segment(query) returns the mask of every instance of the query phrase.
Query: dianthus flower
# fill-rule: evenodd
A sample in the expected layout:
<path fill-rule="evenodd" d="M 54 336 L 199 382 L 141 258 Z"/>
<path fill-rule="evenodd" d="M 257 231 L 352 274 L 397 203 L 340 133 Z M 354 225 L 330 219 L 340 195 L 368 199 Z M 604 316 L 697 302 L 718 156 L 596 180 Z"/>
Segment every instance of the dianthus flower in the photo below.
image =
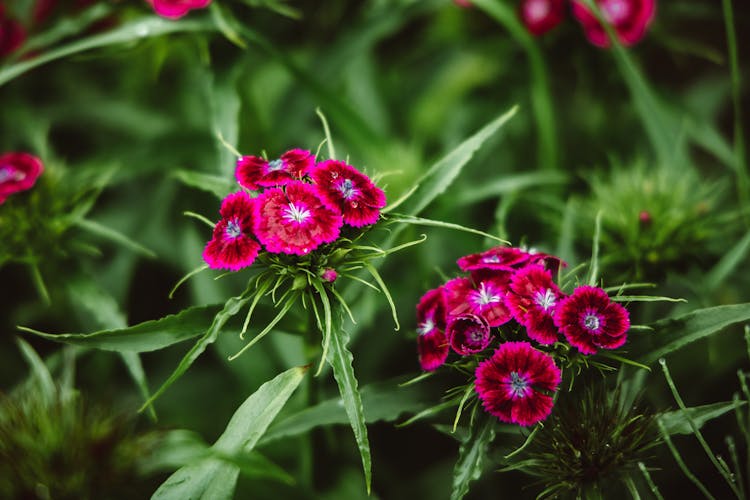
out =
<path fill-rule="evenodd" d="M 445 306 L 442 287 L 426 292 L 420 300 L 417 306 L 417 331 L 419 335 L 417 339 L 417 345 L 420 365 L 424 371 L 433 371 L 446 362 L 449 351 L 449 345 L 445 334 L 446 322 Z"/>
<path fill-rule="evenodd" d="M 30 154 L 22 152 L 11 152 L 0 155 L 0 203 L 4 202 L 8 196 L 18 192 L 30 189 L 34 184 L 43 171 L 43 164 L 39 158 Z"/>
<path fill-rule="evenodd" d="M 590 286 L 581 286 L 576 289 L 572 295 L 565 299 L 559 304 L 554 319 L 555 323 L 571 345 L 575 347 L 583 354 L 595 354 L 598 348 L 614 349 L 623 345 L 626 340 L 626 333 L 630 326 L 629 315 L 626 309 L 618 304 L 611 301 L 606 292 L 602 289 Z"/>
<path fill-rule="evenodd" d="M 253 230 L 256 236 L 269 252 L 301 255 L 305 255 L 322 244 L 332 242 L 339 237 L 342 220 L 341 215 L 324 204 L 319 191 L 316 186 L 299 181 L 292 181 L 281 188 L 272 188 L 265 191 L 255 200 L 254 207 Z"/>
<path fill-rule="evenodd" d="M 7 56 L 16 50 L 22 45 L 26 38 L 26 32 L 21 24 L 17 21 L 5 16 L 4 6 L 0 3 L 0 57 Z"/>
<path fill-rule="evenodd" d="M 300 180 L 316 162 L 310 151 L 299 149 L 293 149 L 281 155 L 281 157 L 270 161 L 256 156 L 243 156 L 238 159 L 235 173 L 238 183 L 245 188 L 252 190 L 257 190 L 262 187 L 271 187 L 283 185 L 294 180 Z"/>
<path fill-rule="evenodd" d="M 491 343 L 490 326 L 483 317 L 472 314 L 464 314 L 457 316 L 447 316 L 446 335 L 451 346 L 455 352 L 463 356 L 478 353 L 485 349 Z"/>
<path fill-rule="evenodd" d="M 155 12 L 160 16 L 172 19 L 176 19 L 186 15 L 190 10 L 208 7 L 207 6 L 211 3 L 211 0 L 145 0 L 151 4 Z"/>
<path fill-rule="evenodd" d="M 252 234 L 252 224 L 254 200 L 243 191 L 228 195 L 223 201 L 220 210 L 221 220 L 215 225 L 212 238 L 207 244 L 203 253 L 203 258 L 210 268 L 236 271 L 249 266 L 253 263 L 260 249 L 260 245 L 254 238 Z"/>
<path fill-rule="evenodd" d="M 463 256 L 456 261 L 461 270 L 472 272 L 485 269 L 494 270 L 510 270 L 519 269 L 530 264 L 540 264 L 551 270 L 552 272 L 556 272 L 562 262 L 558 257 L 543 253 L 530 250 L 529 251 L 516 247 L 507 247 L 499 246 L 490 249 L 484 252 Z"/>
<path fill-rule="evenodd" d="M 504 422 L 528 426 L 543 420 L 549 415 L 554 404 L 552 394 L 557 388 L 561 380 L 561 373 L 551 356 L 535 349 L 528 342 L 507 342 L 500 345 L 492 356 L 479 364 L 475 372 L 475 389 L 486 411 Z"/>
<path fill-rule="evenodd" d="M 507 303 L 515 319 L 526 328 L 528 336 L 532 339 L 544 344 L 551 344 L 557 340 L 559 333 L 553 319 L 555 311 L 563 295 L 553 281 L 550 272 L 538 265 L 530 265 L 516 272 L 511 278 L 510 289 L 507 299 Z"/>
<path fill-rule="evenodd" d="M 539 36 L 549 31 L 559 25 L 563 19 L 564 15 L 565 5 L 564 0 L 522 0 L 519 6 L 519 17 L 530 33 Z"/>
<path fill-rule="evenodd" d="M 472 314 L 483 317 L 491 327 L 499 326 L 510 320 L 512 316 L 505 302 L 505 298 L 508 287 L 507 272 L 499 271 L 494 274 L 488 274 L 477 280 L 466 278 L 455 278 L 444 285 L 445 292 L 446 310 L 449 316 L 465 314 Z"/>
<path fill-rule="evenodd" d="M 344 162 L 336 160 L 327 160 L 320 163 L 311 171 L 310 176 L 320 189 L 325 202 L 333 209 L 338 210 L 342 213 L 344 223 L 356 227 L 360 227 L 376 223 L 380 214 L 380 209 L 386 206 L 386 198 L 384 192 L 374 184 L 369 177 Z"/>
<path fill-rule="evenodd" d="M 614 29 L 620 42 L 626 46 L 633 45 L 643 38 L 648 27 L 655 16 L 656 6 L 656 0 L 595 0 L 603 17 Z M 582 25 L 586 36 L 591 43 L 600 47 L 608 47 L 611 43 L 604 28 L 582 0 L 573 0 L 572 8 L 573 14 Z"/>

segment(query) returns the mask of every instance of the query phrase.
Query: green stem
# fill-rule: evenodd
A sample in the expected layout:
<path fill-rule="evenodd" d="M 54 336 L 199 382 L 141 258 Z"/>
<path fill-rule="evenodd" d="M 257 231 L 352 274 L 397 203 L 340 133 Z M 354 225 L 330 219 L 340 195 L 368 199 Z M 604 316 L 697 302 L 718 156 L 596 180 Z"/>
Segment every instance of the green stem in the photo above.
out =
<path fill-rule="evenodd" d="M 657 486 L 653 481 L 648 470 L 643 462 L 638 462 L 638 466 L 652 493 L 657 500 L 664 500 L 663 496 L 661 495 L 660 491 Z"/>
<path fill-rule="evenodd" d="M 662 436 L 669 449 L 678 465 L 683 473 L 690 481 L 694 483 L 707 499 L 711 500 L 715 500 L 715 498 L 700 481 L 687 467 L 679 452 L 674 445 L 671 440 L 668 433 L 661 422 L 662 421 L 656 420 Z"/>

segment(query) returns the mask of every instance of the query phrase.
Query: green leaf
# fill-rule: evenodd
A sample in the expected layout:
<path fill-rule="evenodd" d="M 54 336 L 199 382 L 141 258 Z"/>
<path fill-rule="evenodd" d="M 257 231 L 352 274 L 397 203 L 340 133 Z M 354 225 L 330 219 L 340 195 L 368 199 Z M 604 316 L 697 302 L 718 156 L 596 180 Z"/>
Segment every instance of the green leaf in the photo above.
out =
<path fill-rule="evenodd" d="M 476 151 L 493 135 L 514 116 L 519 107 L 515 106 L 491 122 L 461 144 L 432 166 L 428 170 L 417 182 L 418 188 L 405 200 L 400 205 L 400 212 L 408 216 L 416 216 L 424 210 L 430 203 L 450 186 L 466 164 L 470 161 Z"/>
<path fill-rule="evenodd" d="M 232 417 L 224 432 L 212 447 L 211 451 L 222 456 L 235 456 L 241 452 L 250 453 L 273 420 L 304 377 L 308 367 L 296 367 L 282 373 L 264 384 L 241 405 Z M 157 490 L 151 498 L 156 499 L 172 499 L 179 500 L 197 498 L 232 499 L 240 469 L 238 465 L 213 457 L 209 457 L 183 467 L 170 476 Z"/>
<path fill-rule="evenodd" d="M 213 319 L 221 309 L 221 305 L 211 305 L 188 308 L 175 315 L 169 315 L 157 320 L 144 322 L 127 328 L 104 330 L 91 333 L 77 333 L 55 334 L 46 333 L 19 326 L 19 330 L 31 333 L 52 341 L 81 346 L 121 352 L 147 352 L 162 349 L 204 333 L 211 324 Z"/>
<path fill-rule="evenodd" d="M 719 306 L 697 310 L 676 318 L 669 318 L 652 324 L 653 331 L 646 333 L 640 334 L 632 338 L 627 357 L 646 365 L 650 365 L 660 358 L 681 348 L 688 344 L 711 335 L 722 330 L 729 325 L 750 320 L 750 303 Z"/>
<path fill-rule="evenodd" d="M 206 19 L 198 20 L 184 20 L 176 22 L 153 15 L 140 18 L 103 33 L 90 36 L 42 53 L 35 57 L 18 62 L 0 70 L 0 86 L 30 70 L 55 60 L 93 49 L 156 37 L 171 33 L 182 32 L 211 31 L 215 30 L 215 26 Z"/>
<path fill-rule="evenodd" d="M 16 341 L 20 349 L 22 354 L 30 366 L 32 374 L 37 381 L 42 395 L 47 402 L 51 402 L 55 400 L 57 393 L 57 389 L 49 370 L 44 362 L 29 343 L 18 337 Z"/>
<path fill-rule="evenodd" d="M 360 391 L 366 423 L 397 420 L 404 413 L 418 412 L 432 404 L 433 398 L 420 387 L 414 385 L 399 387 L 399 383 L 405 381 L 404 377 L 399 379 L 379 382 L 362 387 Z M 314 406 L 305 408 L 274 423 L 263 437 L 262 444 L 286 437 L 297 436 L 317 427 L 336 424 L 345 424 L 349 422 L 341 397 L 337 397 L 322 402 Z"/>
<path fill-rule="evenodd" d="M 371 456 L 365 417 L 361 395 L 358 390 L 358 384 L 352 364 L 353 356 L 346 346 L 350 337 L 343 327 L 343 311 L 341 306 L 337 306 L 332 317 L 333 323 L 331 331 L 330 349 L 327 356 L 327 360 L 333 371 L 348 419 L 354 433 L 361 457 L 368 494 L 371 489 Z"/>
<path fill-rule="evenodd" d="M 76 226 L 92 234 L 121 245 L 148 258 L 155 258 L 156 254 L 151 250 L 132 240 L 125 235 L 109 227 L 88 219 L 80 219 L 75 222 Z"/>
<path fill-rule="evenodd" d="M 719 262 L 706 274 L 703 283 L 706 289 L 713 291 L 717 290 L 724 282 L 738 267 L 747 257 L 749 251 L 750 253 L 750 231 L 742 239 L 726 252 Z"/>
<path fill-rule="evenodd" d="M 177 170 L 173 175 L 185 185 L 203 190 L 213 194 L 218 198 L 222 199 L 232 192 L 239 188 L 234 180 L 225 177 L 198 172 L 185 170 Z"/>
<path fill-rule="evenodd" d="M 419 217 L 414 217 L 404 216 L 397 214 L 393 214 L 392 220 L 409 224 L 451 229 L 481 236 L 496 241 L 501 244 L 510 245 L 510 242 L 491 234 L 461 225 L 437 220 L 427 219 Z"/>
<path fill-rule="evenodd" d="M 469 491 L 469 483 L 473 480 L 478 479 L 482 474 L 484 466 L 484 461 L 487 455 L 487 448 L 494 438 L 495 434 L 494 426 L 495 422 L 493 418 L 488 417 L 481 421 L 476 421 L 467 440 L 463 442 L 460 448 L 458 460 L 454 468 L 453 475 L 453 487 L 451 495 L 451 500 L 458 500 L 464 497 Z"/>
<path fill-rule="evenodd" d="M 472 186 L 472 189 L 463 191 L 457 194 L 455 198 L 455 205 L 461 205 L 476 203 L 488 199 L 496 198 L 509 193 L 516 193 L 526 189 L 550 185 L 566 184 L 569 180 L 567 175 L 561 173 L 545 171 L 546 172 L 529 172 L 507 175 L 501 177 L 488 179 L 486 182 L 478 186 Z"/>
<path fill-rule="evenodd" d="M 144 405 L 141 409 L 142 410 L 149 405 L 155 400 L 173 383 L 183 375 L 192 364 L 205 350 L 210 345 L 215 341 L 219 333 L 228 320 L 237 314 L 242 307 L 253 297 L 245 292 L 242 295 L 230 298 L 225 304 L 222 310 L 216 314 L 210 327 L 182 359 L 177 367 L 169 377 Z"/>
<path fill-rule="evenodd" d="M 665 412 L 659 415 L 658 418 L 663 427 L 664 431 L 670 435 L 679 434 L 689 435 L 694 433 L 688 420 L 692 419 L 699 429 L 707 422 L 723 415 L 747 404 L 745 401 L 728 401 L 688 408 L 684 411 L 680 409 L 675 411 Z"/>

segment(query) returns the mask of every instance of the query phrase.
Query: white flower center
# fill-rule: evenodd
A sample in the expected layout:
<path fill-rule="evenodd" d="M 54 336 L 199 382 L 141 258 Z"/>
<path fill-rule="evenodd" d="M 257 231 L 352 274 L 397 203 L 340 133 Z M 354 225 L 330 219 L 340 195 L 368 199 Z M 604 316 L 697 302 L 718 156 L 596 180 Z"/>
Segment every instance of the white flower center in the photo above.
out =
<path fill-rule="evenodd" d="M 19 181 L 23 180 L 26 176 L 24 172 L 18 170 L 12 166 L 6 166 L 0 167 L 0 184 L 9 180 L 15 181 Z"/>
<path fill-rule="evenodd" d="M 599 317 L 593 314 L 587 314 L 584 318 L 584 326 L 591 331 L 595 331 L 599 329 L 600 325 L 600 321 Z"/>
<path fill-rule="evenodd" d="M 616 25 L 626 20 L 630 13 L 631 7 L 628 0 L 610 0 L 607 2 L 603 3 L 600 7 L 603 16 L 606 21 L 611 24 Z"/>
<path fill-rule="evenodd" d="M 276 159 L 269 162 L 268 161 L 268 166 L 267 168 L 269 172 L 273 172 L 281 170 L 285 169 L 284 168 L 284 161 L 280 159 Z"/>
<path fill-rule="evenodd" d="M 492 256 L 483 257 L 483 259 L 482 259 L 484 263 L 500 263 L 500 258 L 496 255 L 490 255 Z"/>
<path fill-rule="evenodd" d="M 338 188 L 344 198 L 348 200 L 353 197 L 356 193 L 353 183 L 350 179 L 346 179 L 340 184 L 339 184 Z"/>
<path fill-rule="evenodd" d="M 420 335 L 424 335 L 428 333 L 433 330 L 436 326 L 432 318 L 428 318 L 423 322 L 418 325 L 417 331 Z"/>
<path fill-rule="evenodd" d="M 308 209 L 298 207 L 293 203 L 290 202 L 288 208 L 284 209 L 283 218 L 291 222 L 293 221 L 299 223 L 303 222 L 310 217 L 311 213 Z"/>
<path fill-rule="evenodd" d="M 536 22 L 544 20 L 548 16 L 550 12 L 550 6 L 548 0 L 532 0 L 534 1 L 527 2 L 525 6 L 525 10 L 526 16 L 529 21 Z"/>
<path fill-rule="evenodd" d="M 225 231 L 226 235 L 231 238 L 235 238 L 239 237 L 242 233 L 240 226 L 236 218 L 227 223 Z"/>
<path fill-rule="evenodd" d="M 548 288 L 543 292 L 540 291 L 536 292 L 534 299 L 537 305 L 541 307 L 546 311 L 555 306 L 556 298 L 552 290 Z"/>
<path fill-rule="evenodd" d="M 487 287 L 483 281 L 480 285 L 479 289 L 473 292 L 475 301 L 478 305 L 482 306 L 494 303 L 500 302 L 501 298 L 500 295 L 494 294 Z"/>
<path fill-rule="evenodd" d="M 510 384 L 511 391 L 513 395 L 517 397 L 522 398 L 526 396 L 526 390 L 529 384 L 527 380 L 516 372 L 514 371 L 509 374 L 511 379 Z"/>

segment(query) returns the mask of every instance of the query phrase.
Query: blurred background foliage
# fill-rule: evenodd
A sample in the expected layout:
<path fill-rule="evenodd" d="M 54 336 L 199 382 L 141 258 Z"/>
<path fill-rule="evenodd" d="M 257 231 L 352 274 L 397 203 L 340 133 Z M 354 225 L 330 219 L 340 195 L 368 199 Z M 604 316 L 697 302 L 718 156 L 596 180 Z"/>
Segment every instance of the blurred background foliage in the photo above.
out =
<path fill-rule="evenodd" d="M 86 332 L 155 319 L 193 305 L 220 303 L 243 289 L 243 279 L 198 275 L 169 301 L 168 292 L 181 276 L 198 266 L 210 231 L 182 213 L 188 209 L 216 219 L 221 180 L 232 180 L 235 156 L 217 140 L 218 134 L 244 154 L 279 154 L 295 146 L 315 150 L 324 136 L 315 108 L 327 115 L 339 157 L 379 177 L 390 201 L 405 193 L 426 168 L 502 112 L 519 103 L 520 110 L 499 135 L 487 141 L 449 190 L 423 212 L 426 217 L 462 224 L 561 256 L 572 266 L 589 259 L 595 215 L 602 211 L 602 275 L 606 286 L 638 281 L 658 284 L 658 294 L 688 298 L 685 304 L 639 304 L 630 310 L 640 324 L 700 307 L 748 301 L 749 192 L 735 124 L 733 90 L 747 103 L 747 85 L 733 88 L 722 4 L 711 0 L 660 3 L 650 34 L 634 49 L 600 50 L 589 45 L 573 19 L 540 39 L 527 34 L 515 18 L 513 2 L 478 2 L 478 7 L 463 9 L 446 0 L 299 1 L 291 2 L 214 0 L 214 5 L 177 21 L 159 21 L 143 1 L 102 2 L 81 10 L 64 1 L 44 23 L 32 26 L 27 46 L 0 65 L 0 151 L 28 151 L 41 157 L 47 169 L 36 190 L 0 208 L 0 243 L 5 251 L 27 244 L 39 276 L 22 260 L 11 260 L 0 268 L 0 388 L 7 393 L 27 376 L 27 365 L 15 344 L 16 324 L 53 332 Z M 157 403 L 158 422 L 134 413 L 142 400 L 137 366 L 109 352 L 77 351 L 76 385 L 89 400 L 130 416 L 139 430 L 189 429 L 213 443 L 238 405 L 263 382 L 305 360 L 300 338 L 277 331 L 231 364 L 225 359 L 240 347 L 235 324 Z M 389 258 L 381 271 L 395 299 L 403 330 L 393 333 L 387 308 L 374 293 L 362 293 L 360 311 L 368 311 L 351 344 L 360 385 L 397 391 L 391 379 L 417 373 L 413 307 L 424 291 L 439 284 L 459 256 L 486 249 L 492 242 L 442 229 L 407 229 L 402 239 L 428 234 L 426 243 Z M 237 498 L 356 498 L 366 496 L 356 447 L 344 418 L 327 427 L 270 442 L 261 451 L 298 480 L 294 483 L 242 476 Z M 385 498 L 447 498 L 458 447 L 456 440 L 423 422 L 397 429 L 388 421 L 370 424 L 375 496 Z M 746 361 L 739 329 L 688 347 L 669 360 L 672 373 L 692 405 L 729 400 L 738 388 L 734 373 Z M 470 498 L 493 498 L 502 490 L 533 498 L 536 492 L 521 473 L 488 474 L 471 489 Z M 152 388 L 166 378 L 187 349 L 173 348 L 143 355 L 143 368 Z M 439 383 L 405 393 L 403 406 L 384 409 L 387 420 L 406 417 L 440 398 Z M 741 69 L 749 67 L 750 3 L 733 2 Z M 669 455 L 657 449 L 653 477 L 664 491 L 678 491 L 683 483 Z M 645 401 L 658 411 L 674 406 L 665 383 L 656 372 L 648 376 Z M 90 224 L 72 223 L 52 235 L 44 221 L 75 212 L 77 206 Z M 168 473 L 149 474 L 128 498 L 149 495 Z M 732 422 L 729 418 L 708 425 L 706 434 L 718 443 Z M 315 401 L 336 396 L 334 381 L 321 379 Z M 314 463 L 300 463 L 297 452 L 306 440 L 315 446 Z M 305 394 L 297 394 L 281 413 L 288 416 L 304 408 Z M 60 346 L 29 339 L 42 356 L 55 356 Z M 693 469 L 718 483 L 707 466 L 697 459 Z M 32 2 L 4 2 L 21 16 Z M 89 40 L 99 40 L 94 50 L 76 50 Z M 73 46 L 70 55 L 54 51 Z M 46 54 L 50 62 L 33 67 Z"/>

